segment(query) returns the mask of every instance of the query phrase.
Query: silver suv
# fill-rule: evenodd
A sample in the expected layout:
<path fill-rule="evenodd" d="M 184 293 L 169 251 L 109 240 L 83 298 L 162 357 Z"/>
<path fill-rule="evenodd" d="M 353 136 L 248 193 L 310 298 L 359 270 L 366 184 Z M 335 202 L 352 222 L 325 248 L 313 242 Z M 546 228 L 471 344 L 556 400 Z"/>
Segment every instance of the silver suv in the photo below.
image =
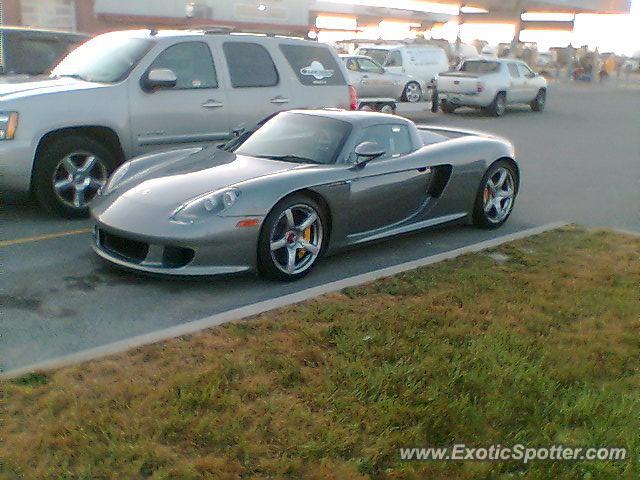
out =
<path fill-rule="evenodd" d="M 88 215 L 88 205 L 114 169 L 126 159 L 159 149 L 226 140 L 237 125 L 255 122 L 280 110 L 323 107 L 352 108 L 355 102 L 353 89 L 348 87 L 346 70 L 332 48 L 326 45 L 298 39 L 199 31 L 142 31 L 111 32 L 97 37 L 73 51 L 54 69 L 50 78 L 43 81 L 0 85 L 0 190 L 32 191 L 42 206 L 65 217 L 80 217 Z"/>

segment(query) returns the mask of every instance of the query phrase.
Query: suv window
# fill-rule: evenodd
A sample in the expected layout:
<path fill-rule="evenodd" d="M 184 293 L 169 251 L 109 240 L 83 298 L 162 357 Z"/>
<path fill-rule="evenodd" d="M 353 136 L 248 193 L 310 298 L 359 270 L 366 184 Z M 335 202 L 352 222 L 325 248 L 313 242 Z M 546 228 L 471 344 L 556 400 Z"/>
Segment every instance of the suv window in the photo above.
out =
<path fill-rule="evenodd" d="M 362 48 L 357 51 L 358 54 L 370 57 L 375 61 L 380 64 L 384 64 L 389 52 L 390 51 L 382 49 L 376 48 Z"/>
<path fill-rule="evenodd" d="M 521 76 L 526 77 L 532 74 L 533 73 L 529 67 L 524 64 L 518 64 L 517 67 L 519 72 Z"/>
<path fill-rule="evenodd" d="M 175 89 L 196 89 L 217 88 L 218 84 L 217 77 L 210 49 L 207 44 L 200 42 L 186 42 L 173 45 L 169 47 L 157 56 L 149 70 L 162 68 L 171 70 L 176 74 L 177 82 Z"/>
<path fill-rule="evenodd" d="M 262 87 L 276 86 L 279 82 L 279 76 L 270 54 L 263 46 L 256 43 L 242 42 L 227 42 L 223 44 L 223 48 L 230 74 L 231 81 L 233 88 Z"/>
<path fill-rule="evenodd" d="M 384 64 L 385 66 L 392 67 L 400 67 L 403 65 L 402 56 L 401 52 L 398 50 L 392 50 L 394 51 L 390 51 L 388 55 Z"/>
<path fill-rule="evenodd" d="M 376 143 L 383 147 L 386 152 L 382 159 L 395 158 L 409 153 L 413 150 L 413 146 L 409 130 L 406 125 L 387 124 L 383 125 L 378 125 L 365 128 L 359 136 L 356 145 L 369 141 Z"/>
<path fill-rule="evenodd" d="M 328 48 L 323 46 L 307 45 L 281 44 L 280 49 L 302 84 L 306 86 L 344 86 L 347 84 L 341 69 L 334 56 Z"/>
<path fill-rule="evenodd" d="M 512 63 L 509 63 L 508 65 L 508 69 L 511 76 L 511 77 L 515 78 L 519 78 L 520 76 L 517 65 Z"/>
<path fill-rule="evenodd" d="M 362 59 L 358 59 L 359 66 L 361 71 L 365 72 L 378 73 L 383 73 L 382 67 L 373 61 L 368 59 L 364 59 L 360 58 Z"/>

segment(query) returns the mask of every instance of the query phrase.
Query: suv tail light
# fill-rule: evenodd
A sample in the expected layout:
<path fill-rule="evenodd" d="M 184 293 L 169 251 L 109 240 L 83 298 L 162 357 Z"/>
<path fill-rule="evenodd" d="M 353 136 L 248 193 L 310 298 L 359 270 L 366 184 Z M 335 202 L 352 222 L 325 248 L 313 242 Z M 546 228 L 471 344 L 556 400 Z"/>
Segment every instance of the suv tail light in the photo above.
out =
<path fill-rule="evenodd" d="M 477 93 L 482 93 L 485 89 L 485 87 L 483 83 L 479 82 L 477 84 Z"/>
<path fill-rule="evenodd" d="M 352 110 L 356 110 L 358 109 L 358 105 L 357 94 L 355 87 L 353 85 L 349 85 L 350 105 L 350 109 Z"/>

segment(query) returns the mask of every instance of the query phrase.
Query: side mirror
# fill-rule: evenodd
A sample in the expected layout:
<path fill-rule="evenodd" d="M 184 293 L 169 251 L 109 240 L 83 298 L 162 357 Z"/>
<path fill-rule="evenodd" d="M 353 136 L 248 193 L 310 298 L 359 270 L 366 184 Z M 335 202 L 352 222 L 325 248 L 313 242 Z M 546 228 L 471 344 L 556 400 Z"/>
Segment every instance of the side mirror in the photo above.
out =
<path fill-rule="evenodd" d="M 384 155 L 385 155 L 386 151 L 376 142 L 367 141 L 357 145 L 355 149 L 356 159 L 356 165 L 360 166 L 364 166 L 369 162 Z"/>
<path fill-rule="evenodd" d="M 177 76 L 171 69 L 153 69 L 148 73 L 144 82 L 144 86 L 146 90 L 151 91 L 162 89 L 168 89 L 175 88 L 177 84 Z"/>

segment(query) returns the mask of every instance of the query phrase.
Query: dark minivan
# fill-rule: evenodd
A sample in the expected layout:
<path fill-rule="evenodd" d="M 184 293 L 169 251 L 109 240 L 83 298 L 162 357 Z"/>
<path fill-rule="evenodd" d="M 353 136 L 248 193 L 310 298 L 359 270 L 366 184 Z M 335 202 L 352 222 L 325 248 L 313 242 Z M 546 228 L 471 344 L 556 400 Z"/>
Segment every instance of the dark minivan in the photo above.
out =
<path fill-rule="evenodd" d="M 82 34 L 56 31 L 32 29 L 23 27 L 12 27 L 0 26 L 0 81 L 27 76 L 46 74 L 71 50 L 90 37 Z"/>

